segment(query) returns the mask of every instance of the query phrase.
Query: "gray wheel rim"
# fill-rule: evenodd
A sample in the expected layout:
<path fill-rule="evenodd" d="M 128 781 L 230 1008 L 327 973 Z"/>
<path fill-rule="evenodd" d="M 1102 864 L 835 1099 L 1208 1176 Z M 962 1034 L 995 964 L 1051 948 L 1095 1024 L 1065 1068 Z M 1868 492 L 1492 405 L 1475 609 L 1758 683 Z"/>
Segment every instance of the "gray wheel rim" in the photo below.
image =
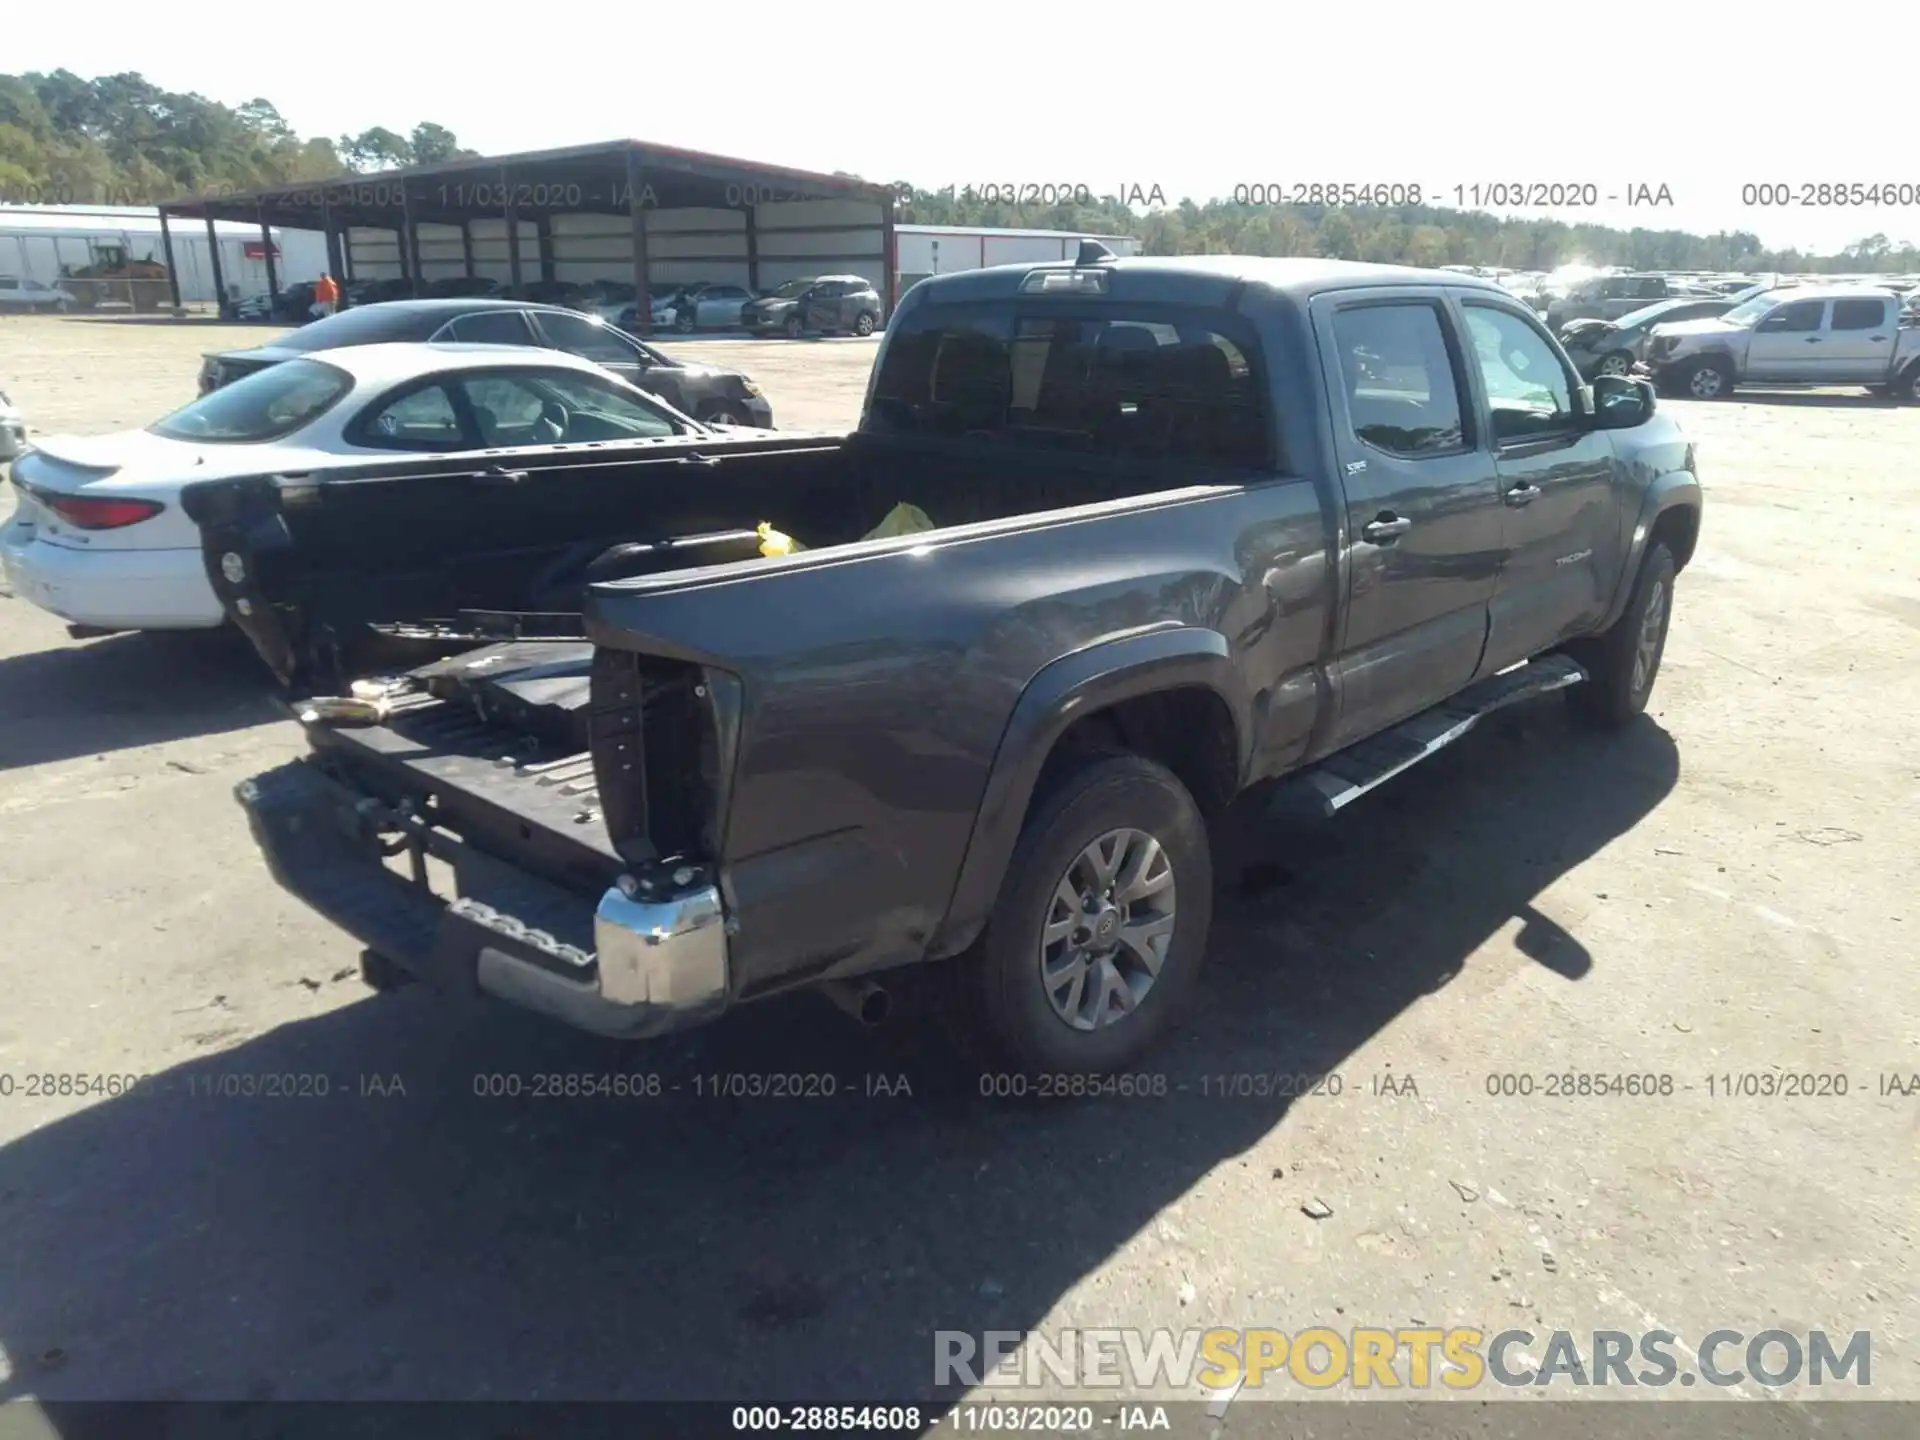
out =
<path fill-rule="evenodd" d="M 1920 401 L 1920 367 L 1916 367 L 1910 374 L 1908 378 L 1908 391 L 1911 398 L 1916 401 Z"/>
<path fill-rule="evenodd" d="M 857 333 L 862 336 L 870 335 L 874 329 L 874 324 L 870 316 L 862 315 L 857 319 L 855 328 Z"/>
<path fill-rule="evenodd" d="M 1623 376 L 1627 374 L 1631 367 L 1630 363 L 1626 358 L 1616 355 L 1604 357 L 1598 368 L 1598 374 L 1608 376 Z"/>
<path fill-rule="evenodd" d="M 1038 955 L 1041 985 L 1056 1015 L 1073 1029 L 1090 1032 L 1116 1023 L 1137 1010 L 1156 982 L 1174 936 L 1177 888 L 1169 856 L 1156 839 L 1144 831 L 1125 827 L 1102 834 L 1079 853 L 1049 895 Z"/>
<path fill-rule="evenodd" d="M 741 422 L 729 411 L 725 409 L 720 409 L 709 413 L 706 419 L 709 424 L 720 425 L 737 425 Z"/>
<path fill-rule="evenodd" d="M 1649 684 L 1660 654 L 1667 608 L 1667 588 L 1663 581 L 1656 581 L 1649 594 L 1636 645 L 1632 675 L 1632 687 L 1635 694 L 1642 692 Z"/>
<path fill-rule="evenodd" d="M 1709 365 L 1695 370 L 1689 382 L 1690 392 L 1697 398 L 1708 399 L 1717 397 L 1723 389 L 1724 378 L 1718 370 Z"/>

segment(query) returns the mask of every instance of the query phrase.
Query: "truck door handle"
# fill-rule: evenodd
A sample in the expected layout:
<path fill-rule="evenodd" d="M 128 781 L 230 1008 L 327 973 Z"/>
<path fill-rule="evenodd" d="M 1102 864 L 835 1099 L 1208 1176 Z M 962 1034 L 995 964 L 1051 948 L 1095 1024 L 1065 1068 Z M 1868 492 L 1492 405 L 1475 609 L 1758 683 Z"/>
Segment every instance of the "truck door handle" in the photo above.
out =
<path fill-rule="evenodd" d="M 695 452 L 679 458 L 678 464 L 711 468 L 719 465 L 717 458 Z"/>
<path fill-rule="evenodd" d="M 515 486 L 528 480 L 528 472 L 523 470 L 510 470 L 503 467 L 491 467 L 474 473 L 471 478 L 476 484 L 490 486 Z"/>
<path fill-rule="evenodd" d="M 1510 506 L 1518 507 L 1527 505 L 1539 496 L 1540 492 L 1539 488 L 1529 481 L 1522 481 L 1504 492 L 1502 498 L 1504 502 Z"/>
<path fill-rule="evenodd" d="M 1388 543 L 1411 530 L 1413 523 L 1410 519 L 1396 516 L 1391 512 L 1383 512 L 1362 528 L 1362 537 L 1370 543 L 1379 544 Z"/>
<path fill-rule="evenodd" d="M 1808 337 L 1804 343 L 1815 344 L 1822 343 L 1821 339 L 1818 337 Z"/>

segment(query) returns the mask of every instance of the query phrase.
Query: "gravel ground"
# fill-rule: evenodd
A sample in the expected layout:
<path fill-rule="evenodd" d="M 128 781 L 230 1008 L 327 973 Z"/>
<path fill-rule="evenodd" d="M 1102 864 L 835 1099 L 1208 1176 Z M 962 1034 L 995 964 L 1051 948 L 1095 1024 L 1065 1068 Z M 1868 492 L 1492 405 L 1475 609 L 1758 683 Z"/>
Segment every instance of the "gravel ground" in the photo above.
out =
<path fill-rule="evenodd" d="M 1920 1100 L 1881 1092 L 1920 1070 L 1915 719 L 1920 703 L 1920 414 L 1840 393 L 1672 406 L 1699 444 L 1709 506 L 1649 718 L 1612 740 L 1576 732 L 1551 700 L 1511 715 L 1321 828 L 1236 824 L 1203 993 L 1146 1078 L 1165 1094 L 1049 1106 L 980 1099 L 917 1025 L 871 1037 L 813 997 L 750 1008 L 707 1033 L 623 1050 L 502 1010 L 364 990 L 353 945 L 270 883 L 229 792 L 302 748 L 246 652 L 218 637 L 113 637 L 79 644 L 25 602 L 0 603 L 0 1075 L 11 1079 L 0 1110 L 0 1398 L 895 1398 L 929 1392 L 935 1330 L 1222 1325 L 1675 1331 L 1685 1348 L 1714 1329 L 1871 1331 L 1874 1398 L 1920 1398 L 1915 1262 Z M 141 425 L 191 395 L 198 353 L 260 333 L 202 323 L 0 320 L 0 382 L 42 431 Z M 787 427 L 852 424 L 873 345 L 706 342 L 668 347 L 748 368 Z M 476 1099 L 475 1077 L 568 1072 L 661 1076 L 660 1099 Z M 713 1101 L 694 1078 L 733 1070 L 835 1076 L 835 1099 Z M 1721 1075 L 1845 1076 L 1846 1095 L 1724 1097 Z M 1668 1075 L 1668 1093 L 1546 1098 L 1547 1075 Z M 28 1097 L 31 1075 L 152 1075 L 138 1095 Z M 292 1099 L 232 1094 L 253 1076 L 294 1076 Z M 1499 1074 L 1535 1076 L 1533 1096 L 1490 1096 Z M 1328 1072 L 1320 1094 L 1257 1078 Z"/>

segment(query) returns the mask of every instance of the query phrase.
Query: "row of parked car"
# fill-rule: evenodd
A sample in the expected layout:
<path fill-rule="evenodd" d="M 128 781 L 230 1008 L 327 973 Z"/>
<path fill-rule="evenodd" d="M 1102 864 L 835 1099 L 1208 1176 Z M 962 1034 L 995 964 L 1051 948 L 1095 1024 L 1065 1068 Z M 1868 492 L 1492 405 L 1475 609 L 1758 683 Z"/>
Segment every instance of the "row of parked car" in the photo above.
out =
<path fill-rule="evenodd" d="M 857 275 L 824 275 L 795 279 L 759 295 L 742 285 L 715 282 L 661 283 L 651 287 L 648 308 L 651 329 L 685 333 L 742 329 L 757 335 L 848 334 L 867 337 L 883 326 L 884 300 L 870 281 Z M 419 286 L 402 278 L 350 282 L 344 289 L 346 308 L 406 299 L 504 299 L 553 306 L 595 315 L 627 331 L 640 329 L 637 290 L 631 282 L 603 279 L 590 282 L 536 281 L 513 287 L 487 276 L 453 276 L 430 280 Z M 302 324 L 312 317 L 313 283 L 301 282 L 282 289 L 277 296 L 257 295 L 230 303 L 230 318 Z"/>
<path fill-rule="evenodd" d="M 1860 384 L 1907 401 L 1920 401 L 1920 289 L 1895 283 L 1818 285 L 1788 281 L 1711 297 L 1679 295 L 1653 301 L 1612 317 L 1582 316 L 1557 327 L 1562 344 L 1584 377 L 1646 375 L 1667 392 L 1704 400 L 1723 397 L 1740 384 L 1797 385 Z"/>
<path fill-rule="evenodd" d="M 1494 281 L 1529 303 L 1557 333 L 1577 320 L 1594 319 L 1612 321 L 1654 305 L 1671 301 L 1739 301 L 1764 291 L 1796 284 L 1870 284 L 1907 296 L 1920 290 L 1920 276 L 1864 275 L 1828 276 L 1682 271 L 1631 271 L 1627 270 L 1538 272 L 1483 266 L 1445 266 Z"/>

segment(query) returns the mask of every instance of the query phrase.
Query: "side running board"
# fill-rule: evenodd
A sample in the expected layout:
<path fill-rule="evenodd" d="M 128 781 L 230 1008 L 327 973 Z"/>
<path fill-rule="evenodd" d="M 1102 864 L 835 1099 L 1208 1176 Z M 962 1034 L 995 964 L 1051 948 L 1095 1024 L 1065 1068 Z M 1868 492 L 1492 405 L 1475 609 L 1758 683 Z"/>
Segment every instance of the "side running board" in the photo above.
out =
<path fill-rule="evenodd" d="M 1588 678 L 1578 663 L 1563 655 L 1551 655 L 1480 680 L 1444 702 L 1419 713 L 1389 729 L 1335 753 L 1280 782 L 1268 808 L 1270 814 L 1294 816 L 1304 813 L 1331 816 L 1363 795 L 1462 737 L 1486 716 L 1517 702 L 1569 687 Z"/>

